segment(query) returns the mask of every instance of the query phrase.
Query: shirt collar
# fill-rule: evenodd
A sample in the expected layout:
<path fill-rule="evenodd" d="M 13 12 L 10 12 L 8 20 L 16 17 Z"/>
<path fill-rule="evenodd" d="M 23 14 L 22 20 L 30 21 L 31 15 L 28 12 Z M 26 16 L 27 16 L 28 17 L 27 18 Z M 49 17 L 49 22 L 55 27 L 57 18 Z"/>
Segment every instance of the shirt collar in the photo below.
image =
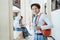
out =
<path fill-rule="evenodd" d="M 36 15 L 40 15 L 40 11 L 39 13 Z"/>

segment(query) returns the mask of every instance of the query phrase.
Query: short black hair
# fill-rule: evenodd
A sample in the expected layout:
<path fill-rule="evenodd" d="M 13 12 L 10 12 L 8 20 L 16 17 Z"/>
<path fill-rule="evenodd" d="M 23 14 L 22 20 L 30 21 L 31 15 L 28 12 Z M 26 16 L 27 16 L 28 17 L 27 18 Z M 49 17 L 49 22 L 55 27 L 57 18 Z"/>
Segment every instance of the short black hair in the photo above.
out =
<path fill-rule="evenodd" d="M 31 10 L 33 6 L 35 6 L 39 9 L 40 9 L 40 5 L 37 3 L 35 3 L 31 5 Z"/>
<path fill-rule="evenodd" d="M 23 17 L 22 15 L 20 20 L 19 21 L 19 25 L 21 21 L 22 21 Z"/>
<path fill-rule="evenodd" d="M 21 19 L 23 19 L 23 16 L 21 16 Z"/>

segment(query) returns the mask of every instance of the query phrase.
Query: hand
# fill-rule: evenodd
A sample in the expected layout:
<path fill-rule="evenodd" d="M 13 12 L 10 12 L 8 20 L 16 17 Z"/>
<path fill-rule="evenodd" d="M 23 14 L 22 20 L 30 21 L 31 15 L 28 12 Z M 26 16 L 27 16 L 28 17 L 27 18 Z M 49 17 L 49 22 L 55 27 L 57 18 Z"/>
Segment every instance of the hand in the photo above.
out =
<path fill-rule="evenodd" d="M 38 26 L 36 26 L 36 30 L 40 30 L 41 28 Z"/>

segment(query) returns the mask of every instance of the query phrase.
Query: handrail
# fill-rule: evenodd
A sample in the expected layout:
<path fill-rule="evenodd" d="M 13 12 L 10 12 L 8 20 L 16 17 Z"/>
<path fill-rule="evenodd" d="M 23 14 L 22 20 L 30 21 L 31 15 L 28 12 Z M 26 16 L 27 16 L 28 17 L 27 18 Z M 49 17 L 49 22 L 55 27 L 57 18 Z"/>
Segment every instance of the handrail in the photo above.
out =
<path fill-rule="evenodd" d="M 51 38 L 54 40 L 56 39 L 52 36 L 48 36 Z"/>

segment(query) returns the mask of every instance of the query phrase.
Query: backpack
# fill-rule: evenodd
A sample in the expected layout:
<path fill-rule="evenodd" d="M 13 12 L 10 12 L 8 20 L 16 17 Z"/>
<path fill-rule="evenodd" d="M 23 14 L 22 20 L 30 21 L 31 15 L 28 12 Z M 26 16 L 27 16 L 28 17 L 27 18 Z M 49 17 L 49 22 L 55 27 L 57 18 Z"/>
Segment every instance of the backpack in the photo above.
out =
<path fill-rule="evenodd" d="M 51 33 L 51 29 L 48 29 L 44 30 L 40 29 L 41 32 L 44 36 L 49 37 Z M 42 13 L 38 16 L 38 22 L 39 20 Z M 44 22 L 43 26 L 46 25 L 48 24 L 45 22 Z"/>

